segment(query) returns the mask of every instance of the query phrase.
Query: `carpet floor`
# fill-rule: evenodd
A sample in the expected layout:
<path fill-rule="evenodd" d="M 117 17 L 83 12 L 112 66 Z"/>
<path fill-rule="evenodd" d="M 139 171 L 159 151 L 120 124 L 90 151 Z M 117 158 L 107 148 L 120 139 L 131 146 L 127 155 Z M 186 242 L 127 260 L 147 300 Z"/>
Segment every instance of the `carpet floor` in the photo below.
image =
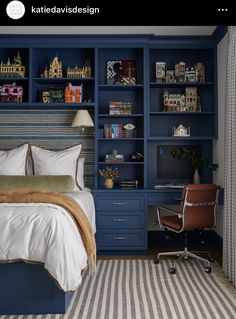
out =
<path fill-rule="evenodd" d="M 84 273 L 82 285 L 74 295 L 72 299 L 66 315 L 56 315 L 0 316 L 1 319 L 93 319 L 187 319 L 236 319 L 236 291 L 224 277 L 220 267 L 214 262 L 211 275 L 206 273 L 201 263 L 197 261 L 190 260 L 179 263 L 176 274 L 171 276 L 168 272 L 168 269 L 171 265 L 171 260 L 162 260 L 159 265 L 154 265 L 151 260 L 99 260 L 97 264 L 96 276 L 89 277 L 87 273 Z"/>

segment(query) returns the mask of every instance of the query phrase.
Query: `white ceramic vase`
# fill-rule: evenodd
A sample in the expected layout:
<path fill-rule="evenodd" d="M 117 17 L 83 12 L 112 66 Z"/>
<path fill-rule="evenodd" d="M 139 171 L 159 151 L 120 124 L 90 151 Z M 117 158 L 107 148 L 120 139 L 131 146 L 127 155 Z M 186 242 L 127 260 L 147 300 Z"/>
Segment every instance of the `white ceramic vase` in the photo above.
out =
<path fill-rule="evenodd" d="M 193 183 L 196 184 L 200 184 L 200 177 L 198 169 L 196 168 L 194 172 L 193 179 Z"/>

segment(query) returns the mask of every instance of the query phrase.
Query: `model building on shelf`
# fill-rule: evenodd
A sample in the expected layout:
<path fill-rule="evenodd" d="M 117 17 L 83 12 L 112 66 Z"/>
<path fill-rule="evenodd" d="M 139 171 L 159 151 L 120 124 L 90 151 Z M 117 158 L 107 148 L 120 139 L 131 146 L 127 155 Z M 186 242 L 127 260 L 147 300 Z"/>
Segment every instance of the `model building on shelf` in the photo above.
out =
<path fill-rule="evenodd" d="M 132 113 L 132 102 L 113 101 L 112 101 L 110 101 L 109 104 L 109 114 L 112 115 L 133 114 Z"/>
<path fill-rule="evenodd" d="M 185 94 L 170 94 L 166 89 L 163 95 L 163 99 L 164 109 L 165 112 L 199 112 L 201 111 L 200 100 L 197 94 L 197 88 L 195 87 L 186 87 L 185 90 Z"/>
<path fill-rule="evenodd" d="M 60 103 L 64 102 L 64 98 L 63 89 L 55 88 L 51 88 L 48 90 L 44 90 L 42 93 L 42 102 L 45 103 Z"/>
<path fill-rule="evenodd" d="M 70 83 L 68 83 L 67 87 L 65 89 L 65 103 L 82 103 L 82 84 L 78 86 L 74 86 Z"/>
<path fill-rule="evenodd" d="M 189 137 L 190 135 L 190 127 L 185 127 L 181 124 L 180 123 L 177 127 L 173 127 L 173 133 L 172 131 L 173 136 L 178 137 Z"/>
<path fill-rule="evenodd" d="M 193 66 L 188 67 L 185 62 L 181 61 L 183 62 L 177 63 L 175 64 L 174 69 L 167 69 L 166 66 L 166 62 L 156 62 L 156 82 L 177 83 L 186 83 L 201 82 L 201 83 L 205 82 L 205 68 L 203 64 L 204 63 L 197 63 Z"/>
<path fill-rule="evenodd" d="M 1 60 L 0 69 L 0 78 L 24 78 L 25 76 L 25 66 L 22 65 L 22 63 L 19 51 L 16 57 L 14 57 L 14 61 L 12 64 L 9 57 L 6 63 L 5 63 L 2 61 Z"/>
<path fill-rule="evenodd" d="M 15 84 L 17 83 L 14 83 L 10 84 L 4 84 L 1 86 L 0 87 L 0 98 L 2 103 L 22 103 L 23 97 L 23 87 L 18 85 Z"/>
<path fill-rule="evenodd" d="M 62 61 L 59 61 L 58 57 L 57 56 L 53 58 L 54 59 L 50 62 L 49 71 L 47 65 L 46 65 L 44 70 L 41 74 L 40 76 L 43 78 L 61 78 L 63 77 L 62 66 Z"/>

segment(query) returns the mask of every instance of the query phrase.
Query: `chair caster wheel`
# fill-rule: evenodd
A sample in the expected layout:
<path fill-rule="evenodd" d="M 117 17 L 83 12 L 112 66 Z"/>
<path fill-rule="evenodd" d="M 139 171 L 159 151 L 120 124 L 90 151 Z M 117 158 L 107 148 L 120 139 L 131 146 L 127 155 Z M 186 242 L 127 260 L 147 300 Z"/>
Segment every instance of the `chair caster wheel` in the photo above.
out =
<path fill-rule="evenodd" d="M 205 267 L 205 272 L 207 273 L 211 273 L 211 267 Z"/>
<path fill-rule="evenodd" d="M 171 274 L 175 274 L 176 273 L 176 269 L 171 267 L 170 269 L 169 267 L 169 273 Z"/>
<path fill-rule="evenodd" d="M 155 264 L 159 264 L 159 259 L 157 258 L 153 260 L 154 265 Z"/>
<path fill-rule="evenodd" d="M 214 262 L 214 258 L 213 257 L 209 257 L 208 259 L 212 264 Z"/>

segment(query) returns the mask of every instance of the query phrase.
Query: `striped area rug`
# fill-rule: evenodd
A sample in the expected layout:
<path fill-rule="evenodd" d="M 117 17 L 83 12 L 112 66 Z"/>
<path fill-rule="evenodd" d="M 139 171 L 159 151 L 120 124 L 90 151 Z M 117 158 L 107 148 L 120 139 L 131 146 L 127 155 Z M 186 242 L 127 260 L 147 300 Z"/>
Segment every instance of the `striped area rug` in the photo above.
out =
<path fill-rule="evenodd" d="M 147 319 L 216 319 L 236 319 L 236 300 L 234 295 L 236 290 L 231 287 L 223 277 L 219 266 L 213 264 L 213 270 L 211 274 L 205 273 L 201 263 L 191 260 L 179 264 L 176 275 L 170 275 L 167 270 L 171 265 L 170 260 L 162 260 L 159 265 L 154 265 L 151 260 L 100 260 L 97 264 L 97 271 L 95 277 L 89 277 L 86 272 L 84 275 L 83 283 L 74 295 L 66 315 L 43 315 L 21 316 L 0 316 L 1 319 L 67 319 Z"/>

